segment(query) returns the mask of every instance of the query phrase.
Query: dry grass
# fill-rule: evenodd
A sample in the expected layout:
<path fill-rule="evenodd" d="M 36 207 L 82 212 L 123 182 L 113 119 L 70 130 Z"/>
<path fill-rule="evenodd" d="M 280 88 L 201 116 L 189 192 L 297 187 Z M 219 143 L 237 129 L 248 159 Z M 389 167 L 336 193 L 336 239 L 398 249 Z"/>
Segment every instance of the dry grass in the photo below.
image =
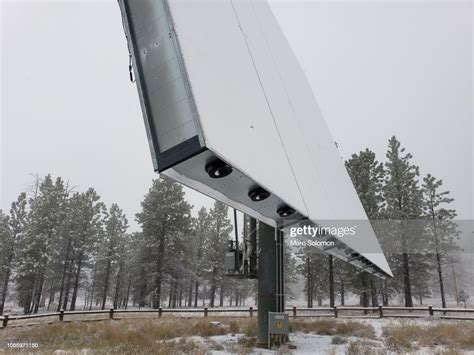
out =
<path fill-rule="evenodd" d="M 354 321 L 346 321 L 331 319 L 319 319 L 313 320 L 295 319 L 290 324 L 290 331 L 301 331 L 307 333 L 314 333 L 324 335 L 352 336 L 368 338 L 375 338 L 375 332 L 372 326 L 365 323 Z"/>
<path fill-rule="evenodd" d="M 77 352 L 83 349 L 91 349 L 94 353 L 147 354 L 202 354 L 206 352 L 202 344 L 185 338 L 191 336 L 199 336 L 206 337 L 226 334 L 230 332 L 237 333 L 244 333 L 252 338 L 256 333 L 256 319 L 242 319 L 238 321 L 227 318 L 208 318 L 202 319 L 192 318 L 188 319 L 166 319 L 126 320 L 106 322 L 94 322 L 57 324 L 5 329 L 0 332 L 0 346 L 4 347 L 9 342 L 34 342 L 39 344 L 38 350 L 45 353 L 50 353 L 57 349 Z M 222 323 L 218 326 L 213 325 L 210 321 L 218 321 Z"/>
<path fill-rule="evenodd" d="M 239 345 L 245 349 L 249 350 L 250 349 L 251 349 L 257 345 L 257 341 L 256 336 L 244 336 L 239 339 Z"/>
<path fill-rule="evenodd" d="M 458 321 L 454 323 L 447 323 L 441 322 L 433 324 L 422 325 L 408 322 L 397 325 L 385 327 L 383 331 L 383 335 L 387 346 L 392 349 L 401 350 L 408 350 L 415 349 L 419 347 L 433 347 L 441 345 L 449 348 L 446 353 L 456 353 L 457 349 L 474 350 L 474 322 L 466 322 Z"/>
<path fill-rule="evenodd" d="M 387 353 L 385 350 L 377 348 L 372 346 L 374 345 L 363 341 L 357 340 L 358 341 L 354 341 L 350 342 L 346 351 L 346 355 L 386 355 Z"/>
<path fill-rule="evenodd" d="M 185 354 L 204 354 L 210 350 L 231 350 L 237 353 L 249 353 L 256 344 L 256 318 L 219 317 L 199 318 L 163 318 L 150 319 L 124 319 L 117 321 L 59 323 L 27 327 L 9 328 L 0 331 L 0 354 L 8 342 L 30 342 L 39 343 L 39 353 L 49 354 L 57 350 L 62 350 L 77 354 L 87 349 L 94 354 Z M 347 354 L 382 354 L 384 350 L 394 350 L 398 352 L 410 351 L 422 347 L 431 348 L 433 354 L 453 355 L 458 354 L 463 350 L 474 350 L 474 322 L 446 322 L 420 323 L 408 321 L 392 323 L 383 329 L 384 345 L 389 349 L 381 349 L 381 341 L 377 341 L 373 327 L 369 324 L 352 320 L 332 319 L 306 319 L 298 318 L 290 321 L 291 330 L 330 336 L 334 337 L 336 345 L 348 340 Z M 200 336 L 205 338 L 225 334 L 244 334 L 233 342 L 223 344 L 207 338 L 204 342 L 191 337 Z M 346 337 L 358 337 L 357 342 Z M 210 323 L 214 321 L 220 322 L 219 325 Z"/>

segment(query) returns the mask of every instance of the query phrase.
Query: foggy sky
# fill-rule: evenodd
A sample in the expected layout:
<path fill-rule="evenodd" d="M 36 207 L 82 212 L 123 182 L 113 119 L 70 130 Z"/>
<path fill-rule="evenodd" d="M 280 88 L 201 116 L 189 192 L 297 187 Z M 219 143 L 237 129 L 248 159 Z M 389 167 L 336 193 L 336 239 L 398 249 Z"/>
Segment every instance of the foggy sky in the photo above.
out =
<path fill-rule="evenodd" d="M 384 160 L 388 138 L 395 134 L 414 157 L 413 162 L 419 165 L 422 175 L 429 173 L 444 180 L 444 185 L 456 200 L 453 205 L 461 219 L 473 218 L 473 188 L 472 61 L 472 5 L 471 1 L 421 2 L 401 2 L 280 1 L 272 3 L 272 7 L 309 79 L 324 116 L 344 158 L 368 147 L 376 152 L 379 160 Z M 140 202 L 156 175 L 153 170 L 136 88 L 128 79 L 128 53 L 117 2 L 105 1 L 60 2 L 56 1 L 2 2 L 1 31 L 1 121 L 0 209 L 8 210 L 12 200 L 31 183 L 30 173 L 63 177 L 80 192 L 93 186 L 107 204 L 117 202 L 124 210 L 134 230 L 138 228 L 133 215 L 140 210 Z M 212 200 L 187 189 L 188 198 L 196 207 L 212 205 Z"/>

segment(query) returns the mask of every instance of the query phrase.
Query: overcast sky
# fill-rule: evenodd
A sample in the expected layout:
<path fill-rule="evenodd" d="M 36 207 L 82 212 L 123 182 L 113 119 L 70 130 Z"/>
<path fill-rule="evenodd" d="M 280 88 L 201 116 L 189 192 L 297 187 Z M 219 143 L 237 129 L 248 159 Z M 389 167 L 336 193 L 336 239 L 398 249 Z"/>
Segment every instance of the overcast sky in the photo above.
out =
<path fill-rule="evenodd" d="M 473 157 L 472 22 L 473 10 L 471 1 L 409 2 L 278 1 L 271 4 L 312 86 L 323 113 L 344 158 L 367 147 L 375 151 L 379 159 L 384 160 L 387 141 L 394 134 L 413 155 L 423 174 L 430 173 L 442 179 L 456 200 L 454 204 L 460 218 L 473 218 Z M 125 210 L 134 231 L 138 228 L 133 217 L 140 208 L 140 202 L 150 186 L 154 175 L 136 88 L 128 79 L 128 54 L 118 6 L 115 0 L 104 1 L 62 2 L 56 1 L 2 2 L 1 31 L 1 140 L 0 209 L 8 210 L 12 200 L 31 183 L 30 173 L 47 174 L 63 177 L 80 190 L 93 186 L 107 203 L 116 202 Z M 187 189 L 188 197 L 196 207 L 213 205 L 211 200 Z"/>

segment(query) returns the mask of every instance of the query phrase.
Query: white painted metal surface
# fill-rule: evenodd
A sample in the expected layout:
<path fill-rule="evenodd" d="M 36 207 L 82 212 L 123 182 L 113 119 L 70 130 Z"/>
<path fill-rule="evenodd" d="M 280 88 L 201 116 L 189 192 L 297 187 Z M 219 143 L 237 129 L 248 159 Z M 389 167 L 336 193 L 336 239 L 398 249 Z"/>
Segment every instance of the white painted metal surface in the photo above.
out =
<path fill-rule="evenodd" d="M 168 17 L 160 15 L 155 18 L 144 12 L 140 15 L 152 22 L 166 20 L 170 29 L 169 36 L 175 43 L 177 57 L 181 62 L 186 91 L 169 86 L 175 97 L 187 96 L 191 105 L 188 113 L 165 125 L 178 130 L 192 125 L 191 129 L 183 133 L 173 135 L 166 147 L 171 147 L 176 137 L 190 138 L 194 134 L 198 135 L 200 144 L 208 150 L 183 161 L 164 171 L 165 174 L 195 189 L 224 202 L 269 224 L 277 225 L 281 223 L 275 210 L 282 203 L 289 205 L 302 216 L 317 222 L 324 220 L 368 220 L 315 99 L 311 88 L 268 4 L 261 0 L 148 0 L 142 2 L 163 4 Z M 356 239 L 342 241 L 348 246 L 362 254 L 387 274 L 392 274 L 373 231 L 370 228 Z M 167 88 L 159 83 L 148 68 L 156 68 L 160 63 L 142 65 L 143 57 L 137 59 L 137 54 L 153 45 L 153 34 L 144 27 L 136 33 L 134 59 L 139 66 L 137 75 L 144 77 L 150 87 Z M 209 180 L 202 166 L 213 156 L 217 156 L 233 167 L 237 174 L 222 181 Z M 257 184 L 272 193 L 273 204 L 255 206 L 246 195 L 251 184 Z M 370 245 L 370 253 L 360 251 L 360 245 Z M 158 100 L 150 96 L 151 105 L 158 105 Z M 158 135 L 168 134 L 157 125 Z M 161 120 L 173 119 L 173 115 L 165 116 Z M 146 94 L 141 93 L 142 101 L 146 101 Z M 151 29 L 160 27 L 152 24 Z M 154 6 L 147 6 L 151 12 Z M 176 73 L 176 67 L 169 66 Z M 120 0 L 125 3 L 134 1 Z"/>

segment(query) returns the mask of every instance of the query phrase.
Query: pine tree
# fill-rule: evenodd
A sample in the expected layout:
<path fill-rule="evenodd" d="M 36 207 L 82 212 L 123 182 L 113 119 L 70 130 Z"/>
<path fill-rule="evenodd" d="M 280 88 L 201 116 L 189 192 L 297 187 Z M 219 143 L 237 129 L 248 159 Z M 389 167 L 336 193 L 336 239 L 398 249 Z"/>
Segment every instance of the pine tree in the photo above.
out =
<path fill-rule="evenodd" d="M 206 267 L 205 262 L 204 255 L 205 247 L 204 242 L 210 233 L 210 218 L 208 212 L 203 206 L 198 213 L 198 217 L 195 222 L 193 241 L 194 249 L 193 260 L 195 261 L 195 265 L 196 271 L 194 277 L 194 307 L 197 307 L 198 303 L 200 283 L 202 283 L 202 279 L 204 268 Z"/>
<path fill-rule="evenodd" d="M 116 268 L 118 261 L 119 261 L 127 240 L 126 231 L 128 227 L 128 222 L 122 210 L 119 208 L 117 204 L 112 204 L 105 220 L 105 227 L 103 244 L 100 247 L 99 271 L 98 271 L 101 278 L 101 309 L 105 309 L 106 302 L 109 295 L 111 284 L 112 275 Z"/>
<path fill-rule="evenodd" d="M 285 293 L 285 297 L 289 299 L 295 298 L 300 295 L 295 294 L 295 290 L 294 286 L 298 280 L 297 259 L 291 252 L 288 248 L 284 247 L 284 271 Z"/>
<path fill-rule="evenodd" d="M 98 236 L 99 236 L 102 222 L 101 218 L 105 208 L 104 204 L 99 201 L 99 197 L 94 189 L 90 188 L 84 193 L 74 193 L 66 202 L 64 206 L 65 210 L 65 216 L 59 231 L 59 236 L 54 246 L 55 253 L 54 262 L 51 263 L 49 275 L 49 300 L 48 309 L 54 301 L 56 292 L 60 292 L 57 305 L 57 310 L 66 309 L 70 301 L 70 310 L 75 310 L 78 292 L 83 271 L 88 265 L 89 259 L 96 248 L 99 244 Z M 72 291 L 71 298 L 69 296 Z"/>
<path fill-rule="evenodd" d="M 9 226 L 9 217 L 4 214 L 2 210 L 0 210 L 0 244 L 2 247 L 0 250 L 0 281 L 3 286 L 0 295 L 0 315 L 3 315 L 3 312 L 8 290 L 9 280 L 10 280 L 11 266 L 12 259 L 11 256 L 14 250 L 11 234 Z"/>
<path fill-rule="evenodd" d="M 22 239 L 20 248 L 21 252 L 18 258 L 19 264 L 17 278 L 17 289 L 20 294 L 20 304 L 24 309 L 25 313 L 38 312 L 49 265 L 53 261 L 55 253 L 54 247 L 59 237 L 59 230 L 65 216 L 64 207 L 67 197 L 67 190 L 62 179 L 58 177 L 54 183 L 51 176 L 47 175 L 39 185 L 38 192 L 36 196 L 30 200 L 30 210 L 27 218 L 28 228 L 26 236 Z"/>
<path fill-rule="evenodd" d="M 411 262 L 417 261 L 409 259 L 410 241 L 422 236 L 419 230 L 413 230 L 413 224 L 406 221 L 419 219 L 422 213 L 422 196 L 421 191 L 418 185 L 419 168 L 411 163 L 412 155 L 409 153 L 404 153 L 405 149 L 401 147 L 400 143 L 394 135 L 389 141 L 388 151 L 386 156 L 388 160 L 385 164 L 387 175 L 385 180 L 384 195 L 387 206 L 385 211 L 388 218 L 392 221 L 391 226 L 393 243 L 400 243 L 400 249 L 401 255 L 393 257 L 398 262 L 391 264 L 397 269 L 396 274 L 402 276 L 405 300 L 405 307 L 413 307 L 410 267 Z"/>
<path fill-rule="evenodd" d="M 344 163 L 357 193 L 369 220 L 373 220 L 380 217 L 382 209 L 384 206 L 384 199 L 382 191 L 385 173 L 383 168 L 383 164 L 377 161 L 375 153 L 367 149 L 357 154 L 353 154 L 349 160 Z"/>
<path fill-rule="evenodd" d="M 383 209 L 385 205 L 383 194 L 383 186 L 385 175 L 383 164 L 378 161 L 374 152 L 366 148 L 366 150 L 352 155 L 345 165 L 353 184 L 371 224 L 378 237 L 382 240 L 386 237 L 383 231 L 377 233 L 377 220 L 383 217 Z M 373 275 L 365 273 L 361 273 L 353 267 L 349 267 L 344 269 L 343 275 L 350 281 L 344 286 L 349 287 L 360 293 L 361 303 L 364 307 L 369 307 L 369 298 L 372 299 L 372 305 L 376 307 L 377 303 L 376 281 Z"/>
<path fill-rule="evenodd" d="M 151 283 L 150 276 L 153 272 L 154 268 L 153 265 L 155 261 L 153 259 L 153 254 L 147 244 L 147 240 L 142 232 L 132 234 L 132 245 L 131 268 L 133 295 L 133 303 L 138 305 L 140 307 L 145 307 L 149 302 L 147 301 L 150 291 Z"/>
<path fill-rule="evenodd" d="M 151 288 L 152 298 L 152 305 L 154 309 L 160 307 L 162 296 L 162 287 L 165 275 L 164 271 L 165 263 L 170 256 L 167 252 L 167 247 L 178 233 L 190 228 L 191 218 L 191 205 L 184 200 L 184 192 L 182 186 L 167 178 L 161 178 L 153 181 L 152 186 L 142 202 L 142 211 L 136 215 L 137 221 L 142 225 L 144 241 L 147 245 L 150 251 L 149 259 L 153 261 L 153 279 Z"/>
<path fill-rule="evenodd" d="M 209 213 L 210 232 L 204 242 L 205 247 L 204 252 L 205 264 L 205 268 L 210 289 L 210 307 L 215 307 L 215 297 L 218 286 L 222 287 L 225 270 L 224 269 L 224 256 L 233 227 L 228 217 L 228 207 L 224 204 L 222 202 L 216 201 Z"/>
<path fill-rule="evenodd" d="M 9 216 L 6 216 L 0 213 L 0 235 L 2 248 L 0 260 L 1 264 L 1 270 L 0 274 L 3 278 L 3 286 L 0 301 L 0 315 L 3 315 L 4 307 L 14 266 L 14 262 L 17 254 L 18 254 L 18 244 L 26 231 L 27 201 L 26 194 L 21 192 L 16 201 L 11 204 Z"/>
<path fill-rule="evenodd" d="M 449 191 L 439 191 L 442 185 L 442 180 L 438 180 L 429 173 L 423 180 L 422 190 L 424 199 L 423 204 L 424 215 L 429 221 L 427 224 L 427 231 L 430 237 L 431 244 L 434 248 L 435 261 L 438 277 L 442 307 L 446 309 L 446 302 L 443 269 L 443 264 L 448 253 L 456 248 L 455 243 L 458 233 L 455 225 L 452 220 L 456 217 L 456 210 L 448 209 L 441 207 L 455 200 L 449 197 Z"/>
<path fill-rule="evenodd" d="M 70 308 L 71 311 L 75 310 L 78 291 L 82 273 L 84 269 L 88 264 L 90 256 L 95 249 L 99 245 L 102 225 L 103 221 L 102 216 L 105 212 L 105 205 L 100 201 L 100 197 L 93 188 L 89 188 L 86 192 L 79 195 L 79 205 L 77 211 L 75 211 L 77 218 L 77 229 L 73 239 L 72 250 L 73 260 L 71 265 L 73 268 L 73 290 Z"/>
<path fill-rule="evenodd" d="M 345 306 L 345 297 L 348 292 L 351 288 L 351 284 L 356 271 L 353 266 L 336 258 L 334 260 L 334 266 L 335 282 L 334 280 L 335 293 L 339 295 L 340 305 Z"/>
<path fill-rule="evenodd" d="M 324 299 L 329 296 L 329 284 L 328 261 L 328 256 L 313 248 L 304 247 L 301 252 L 296 254 L 302 261 L 297 268 L 300 274 L 304 275 L 304 289 L 307 301 L 308 308 L 312 308 L 314 304 L 314 299 L 316 299 L 318 306 L 322 305 Z"/>

